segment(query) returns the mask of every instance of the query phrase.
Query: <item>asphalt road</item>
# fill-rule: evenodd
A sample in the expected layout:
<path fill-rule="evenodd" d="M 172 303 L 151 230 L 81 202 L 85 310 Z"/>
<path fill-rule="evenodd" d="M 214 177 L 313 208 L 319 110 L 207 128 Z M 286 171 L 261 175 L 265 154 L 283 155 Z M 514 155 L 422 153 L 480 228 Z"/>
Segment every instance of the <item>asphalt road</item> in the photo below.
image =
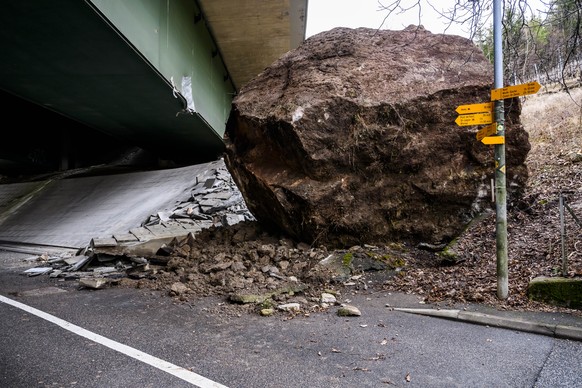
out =
<path fill-rule="evenodd" d="M 44 276 L 26 277 L 21 272 L 30 266 L 21 260 L 31 255 L 0 251 L 0 386 L 5 387 L 231 387 L 486 387 L 581 387 L 582 342 L 399 312 L 386 307 L 420 307 L 416 296 L 393 294 L 357 294 L 349 297 L 362 312 L 361 317 L 338 317 L 333 307 L 327 312 L 294 317 L 283 315 L 264 317 L 255 314 L 231 315 L 221 298 L 205 298 L 192 303 L 180 303 L 158 292 L 113 287 L 101 290 L 78 289 L 75 281 L 61 281 Z M 51 315 L 43 318 L 22 308 L 32 308 Z M 168 373 L 174 370 L 184 370 L 186 377 Z"/>

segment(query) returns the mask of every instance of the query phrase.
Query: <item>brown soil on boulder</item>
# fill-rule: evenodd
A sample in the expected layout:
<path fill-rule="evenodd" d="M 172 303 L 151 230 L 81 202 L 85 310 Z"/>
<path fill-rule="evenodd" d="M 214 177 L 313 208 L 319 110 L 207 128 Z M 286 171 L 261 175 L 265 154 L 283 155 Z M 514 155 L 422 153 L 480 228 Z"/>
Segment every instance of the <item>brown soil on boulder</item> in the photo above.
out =
<path fill-rule="evenodd" d="M 261 224 L 283 232 L 300 241 L 346 248 L 355 244 L 401 241 L 436 244 L 448 242 L 457 237 L 475 216 L 490 206 L 488 190 L 494 169 L 493 150 L 476 140 L 477 126 L 462 127 L 455 124 L 457 106 L 490 101 L 492 65 L 469 39 L 451 35 L 434 34 L 415 26 L 401 31 L 337 28 L 309 38 L 298 48 L 287 53 L 244 87 L 235 99 L 227 127 L 227 151 L 225 163 L 243 195 L 249 209 Z M 530 148 L 528 136 L 519 120 L 521 107 L 518 99 L 506 100 L 506 129 L 509 196 L 518 197 L 527 179 L 527 169 L 524 163 Z"/>

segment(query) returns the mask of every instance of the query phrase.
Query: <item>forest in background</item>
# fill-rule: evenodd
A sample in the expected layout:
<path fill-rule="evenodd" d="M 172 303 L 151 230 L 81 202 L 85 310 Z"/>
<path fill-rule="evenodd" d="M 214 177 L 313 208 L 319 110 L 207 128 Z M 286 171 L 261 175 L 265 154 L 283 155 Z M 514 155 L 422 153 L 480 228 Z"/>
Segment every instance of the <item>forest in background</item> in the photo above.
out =
<path fill-rule="evenodd" d="M 582 85 L 582 0 L 499 0 L 502 11 L 502 35 L 505 84 L 514 85 L 535 81 L 547 87 L 556 86 L 562 90 L 567 90 L 573 85 Z M 386 14 L 385 21 L 391 16 L 414 10 L 418 13 L 421 23 L 423 7 L 430 7 L 451 25 L 461 25 L 469 30 L 469 36 L 493 64 L 494 59 L 493 28 L 493 8 L 495 0 L 458 0 L 448 9 L 441 11 L 442 3 L 437 0 L 379 0 L 380 8 Z"/>
<path fill-rule="evenodd" d="M 503 30 L 504 73 L 511 84 L 519 84 L 535 80 L 544 85 L 555 84 L 560 84 L 562 89 L 567 89 L 574 85 L 580 85 L 582 81 L 582 51 L 581 46 L 582 0 L 552 0 L 545 2 L 546 10 L 535 13 L 524 0 L 511 0 L 504 2 L 504 8 L 502 24 Z M 491 27 L 485 28 L 481 27 L 475 31 L 474 40 L 489 59 L 493 62 L 493 32 Z"/>

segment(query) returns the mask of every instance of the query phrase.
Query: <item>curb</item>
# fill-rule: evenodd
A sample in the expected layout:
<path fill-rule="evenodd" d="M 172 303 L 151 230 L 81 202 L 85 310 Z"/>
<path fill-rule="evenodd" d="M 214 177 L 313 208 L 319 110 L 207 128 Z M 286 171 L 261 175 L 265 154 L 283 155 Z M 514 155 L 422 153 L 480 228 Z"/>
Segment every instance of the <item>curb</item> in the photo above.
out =
<path fill-rule="evenodd" d="M 457 320 L 472 323 L 510 329 L 571 340 L 582 341 L 582 327 L 568 326 L 556 324 L 548 324 L 513 318 L 502 317 L 493 315 L 475 312 L 470 312 L 458 310 L 440 310 L 426 309 L 404 308 L 393 308 L 394 311 L 437 317 L 447 319 Z"/>

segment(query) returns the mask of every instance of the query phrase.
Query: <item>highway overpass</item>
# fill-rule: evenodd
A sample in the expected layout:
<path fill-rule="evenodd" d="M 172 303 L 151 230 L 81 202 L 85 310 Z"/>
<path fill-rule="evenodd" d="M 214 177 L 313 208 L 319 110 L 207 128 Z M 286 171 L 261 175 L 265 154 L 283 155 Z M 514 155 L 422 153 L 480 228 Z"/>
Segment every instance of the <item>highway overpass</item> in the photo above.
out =
<path fill-rule="evenodd" d="M 125 150 L 137 146 L 158 158 L 181 164 L 193 164 L 215 160 L 223 151 L 223 136 L 233 97 L 239 88 L 288 50 L 295 48 L 304 40 L 308 0 L 4 0 L 0 14 L 0 103 L 3 121 L 3 135 L 0 144 L 0 175 L 12 172 L 65 170 L 107 162 Z"/>

